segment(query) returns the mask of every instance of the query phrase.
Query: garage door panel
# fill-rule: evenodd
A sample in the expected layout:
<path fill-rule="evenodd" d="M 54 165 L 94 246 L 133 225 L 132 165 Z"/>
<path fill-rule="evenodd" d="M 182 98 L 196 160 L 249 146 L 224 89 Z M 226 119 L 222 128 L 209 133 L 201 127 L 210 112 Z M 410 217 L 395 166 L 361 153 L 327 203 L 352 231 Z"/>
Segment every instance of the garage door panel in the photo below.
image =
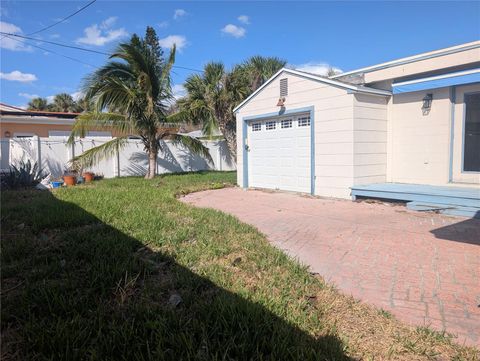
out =
<path fill-rule="evenodd" d="M 310 126 L 298 127 L 298 116 L 275 119 L 275 129 L 266 130 L 266 121 L 271 123 L 272 119 L 254 123 L 261 124 L 260 130 L 252 131 L 252 124 L 248 126 L 249 162 L 249 185 L 253 187 L 289 190 L 290 191 L 311 192 L 311 149 Z M 282 128 L 282 120 L 292 120 L 284 122 L 285 128 Z M 301 115 L 305 119 L 305 114 Z"/>

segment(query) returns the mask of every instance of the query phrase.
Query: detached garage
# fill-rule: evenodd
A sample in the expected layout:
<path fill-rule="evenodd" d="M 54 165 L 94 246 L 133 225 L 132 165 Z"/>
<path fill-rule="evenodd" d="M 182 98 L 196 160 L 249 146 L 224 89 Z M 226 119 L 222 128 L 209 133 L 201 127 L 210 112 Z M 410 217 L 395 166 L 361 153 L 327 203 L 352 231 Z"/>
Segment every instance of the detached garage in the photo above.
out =
<path fill-rule="evenodd" d="M 386 125 L 387 113 L 386 108 L 390 92 L 350 84 L 291 69 L 282 69 L 235 109 L 237 124 L 237 155 L 238 183 L 245 188 L 261 188 L 291 191 L 333 197 L 350 198 L 350 186 L 360 182 L 371 183 L 375 181 L 385 181 L 386 165 Z M 370 130 L 379 130 L 366 135 L 361 130 L 365 126 Z M 354 117 L 361 113 L 360 121 L 354 122 Z M 365 157 L 358 157 L 363 153 L 369 154 Z M 371 165 L 365 168 L 364 163 Z"/>

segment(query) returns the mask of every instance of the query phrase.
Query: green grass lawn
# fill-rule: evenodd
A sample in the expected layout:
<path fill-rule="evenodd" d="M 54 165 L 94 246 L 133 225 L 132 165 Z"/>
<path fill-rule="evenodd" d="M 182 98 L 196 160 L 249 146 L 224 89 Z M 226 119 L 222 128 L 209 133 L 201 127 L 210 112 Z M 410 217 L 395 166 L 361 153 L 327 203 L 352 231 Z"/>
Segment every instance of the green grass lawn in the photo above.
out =
<path fill-rule="evenodd" d="M 438 357 L 475 360 L 478 356 L 475 350 L 456 345 L 450 337 L 424 328 L 414 329 L 401 324 L 386 312 L 369 307 L 341 294 L 269 244 L 258 231 L 232 217 L 213 210 L 193 208 L 178 201 L 175 195 L 231 185 L 235 182 L 235 173 L 209 173 L 161 176 L 149 181 L 139 178 L 111 179 L 77 187 L 46 192 L 30 190 L 2 192 L 2 320 L 2 359 L 35 360 L 265 360 L 434 359 Z"/>

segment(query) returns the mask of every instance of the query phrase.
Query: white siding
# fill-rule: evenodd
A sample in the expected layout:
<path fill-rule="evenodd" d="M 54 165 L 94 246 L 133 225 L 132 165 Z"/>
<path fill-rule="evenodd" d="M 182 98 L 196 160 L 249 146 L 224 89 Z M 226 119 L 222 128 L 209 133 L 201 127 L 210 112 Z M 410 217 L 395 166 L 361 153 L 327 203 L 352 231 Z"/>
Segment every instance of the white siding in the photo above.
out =
<path fill-rule="evenodd" d="M 384 97 L 360 94 L 356 94 L 354 98 L 354 107 L 353 111 L 354 115 L 354 171 L 354 185 L 385 182 L 386 180 L 387 156 L 387 118 L 388 120 L 387 105 L 388 99 Z"/>
<path fill-rule="evenodd" d="M 350 197 L 350 187 L 353 183 L 353 150 L 354 146 L 353 137 L 353 95 L 342 89 L 293 75 L 284 73 L 279 76 L 268 85 L 237 112 L 237 174 L 238 184 L 243 186 L 243 138 L 247 135 L 243 135 L 243 118 L 274 113 L 278 113 L 279 109 L 276 105 L 280 94 L 280 79 L 287 78 L 289 93 L 286 99 L 285 106 L 287 111 L 314 106 L 315 135 L 315 194 L 323 196 L 346 198 Z"/>

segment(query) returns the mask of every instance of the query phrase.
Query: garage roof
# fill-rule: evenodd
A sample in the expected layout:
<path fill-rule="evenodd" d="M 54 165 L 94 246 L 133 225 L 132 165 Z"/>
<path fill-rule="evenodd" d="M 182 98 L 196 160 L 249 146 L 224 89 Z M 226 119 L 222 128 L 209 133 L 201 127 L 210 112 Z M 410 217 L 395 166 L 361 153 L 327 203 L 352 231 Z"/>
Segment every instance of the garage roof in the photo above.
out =
<path fill-rule="evenodd" d="M 287 68 L 282 68 L 274 75 L 255 91 L 241 103 L 236 107 L 235 107 L 233 111 L 236 112 L 245 105 L 267 86 L 270 83 L 282 73 L 287 73 L 323 83 L 338 87 L 345 89 L 350 92 L 359 93 L 364 93 L 383 96 L 391 96 L 392 94 L 390 91 L 382 90 L 363 86 L 355 85 L 336 80 L 331 79 L 314 74 L 310 73 Z"/>

